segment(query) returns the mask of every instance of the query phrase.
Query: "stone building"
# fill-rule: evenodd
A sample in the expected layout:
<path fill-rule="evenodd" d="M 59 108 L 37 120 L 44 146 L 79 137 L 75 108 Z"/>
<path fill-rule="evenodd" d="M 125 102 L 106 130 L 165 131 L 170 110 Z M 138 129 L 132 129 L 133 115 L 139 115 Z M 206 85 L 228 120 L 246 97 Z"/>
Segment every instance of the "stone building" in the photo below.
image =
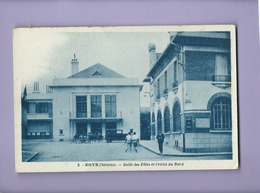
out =
<path fill-rule="evenodd" d="M 149 44 L 150 64 L 150 69 L 144 82 L 149 82 L 151 90 L 151 138 L 154 140 L 159 130 L 165 134 L 165 143 L 171 147 L 182 151 L 191 152 L 232 151 L 232 135 L 231 96 L 231 45 L 229 32 L 178 32 L 176 33 L 170 32 L 170 42 L 163 53 L 156 53 L 156 44 Z"/>
<path fill-rule="evenodd" d="M 74 54 L 74 57 L 71 62 L 71 76 L 63 79 L 54 79 L 52 84 L 48 85 L 49 93 L 45 93 L 37 92 L 37 83 L 34 84 L 35 91 L 27 95 L 28 107 L 27 120 L 28 118 L 27 131 L 27 138 L 49 138 L 58 141 L 63 141 L 70 140 L 76 135 L 92 133 L 99 133 L 105 137 L 107 129 L 113 129 L 122 130 L 125 134 L 131 129 L 140 136 L 140 110 L 139 93 L 142 88 L 139 84 L 138 79 L 132 78 L 127 78 L 108 68 L 100 64 L 96 64 L 82 71 L 78 72 L 78 67 L 79 63 Z"/>

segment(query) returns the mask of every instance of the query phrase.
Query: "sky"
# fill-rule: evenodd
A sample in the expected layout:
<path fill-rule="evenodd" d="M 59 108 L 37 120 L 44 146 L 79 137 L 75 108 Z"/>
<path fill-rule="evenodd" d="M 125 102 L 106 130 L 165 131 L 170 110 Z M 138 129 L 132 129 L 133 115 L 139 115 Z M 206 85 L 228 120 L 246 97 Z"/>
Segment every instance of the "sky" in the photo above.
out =
<path fill-rule="evenodd" d="M 119 73 L 128 78 L 138 78 L 141 85 L 145 84 L 143 90 L 140 94 L 140 100 L 141 106 L 149 106 L 149 86 L 145 83 L 142 82 L 149 71 L 149 60 L 148 43 L 156 43 L 156 52 L 162 53 L 169 42 L 169 36 L 168 32 L 72 32 L 74 31 L 65 32 L 50 29 L 48 30 L 42 30 L 40 28 L 31 30 L 21 30 L 14 34 L 14 61 L 16 70 L 19 72 L 18 75 L 22 83 L 22 87 L 26 86 L 30 93 L 34 82 L 39 81 L 41 91 L 45 91 L 45 85 L 52 83 L 53 78 L 68 78 L 71 74 L 71 60 L 75 55 L 79 62 L 79 71 L 83 70 L 97 63 L 100 63 L 109 68 Z"/>

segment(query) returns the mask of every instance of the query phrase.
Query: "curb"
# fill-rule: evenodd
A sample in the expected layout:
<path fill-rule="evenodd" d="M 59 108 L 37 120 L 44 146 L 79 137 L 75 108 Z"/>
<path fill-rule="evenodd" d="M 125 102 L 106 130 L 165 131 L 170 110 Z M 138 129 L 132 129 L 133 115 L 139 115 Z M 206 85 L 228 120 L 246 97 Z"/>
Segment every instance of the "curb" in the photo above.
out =
<path fill-rule="evenodd" d="M 36 153 L 27 159 L 26 158 L 25 162 L 29 162 L 33 160 L 33 159 L 39 155 L 39 152 Z"/>
<path fill-rule="evenodd" d="M 181 154 L 161 154 L 144 145 L 140 144 L 140 146 L 141 146 L 147 150 L 149 150 L 149 151 L 161 156 L 168 156 L 183 157 L 195 157 L 210 156 L 228 155 L 233 155 L 233 153 L 231 152 L 222 152 L 206 153 L 193 153 L 189 154 L 185 153 Z"/>

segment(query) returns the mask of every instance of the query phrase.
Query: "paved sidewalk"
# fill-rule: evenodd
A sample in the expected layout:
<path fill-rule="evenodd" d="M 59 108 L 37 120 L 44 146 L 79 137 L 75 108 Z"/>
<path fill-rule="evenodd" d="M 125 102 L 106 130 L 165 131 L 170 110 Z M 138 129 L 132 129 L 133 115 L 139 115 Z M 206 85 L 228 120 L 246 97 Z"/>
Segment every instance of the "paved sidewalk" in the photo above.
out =
<path fill-rule="evenodd" d="M 163 147 L 163 156 L 171 156 L 188 157 L 204 156 L 208 156 L 225 155 L 232 155 L 232 152 L 221 152 L 203 153 L 194 153 L 182 152 L 165 145 Z M 161 155 L 159 151 L 158 144 L 156 140 L 149 140 L 151 141 L 145 140 L 141 140 L 140 143 L 141 146 L 150 151 L 158 155 Z"/>

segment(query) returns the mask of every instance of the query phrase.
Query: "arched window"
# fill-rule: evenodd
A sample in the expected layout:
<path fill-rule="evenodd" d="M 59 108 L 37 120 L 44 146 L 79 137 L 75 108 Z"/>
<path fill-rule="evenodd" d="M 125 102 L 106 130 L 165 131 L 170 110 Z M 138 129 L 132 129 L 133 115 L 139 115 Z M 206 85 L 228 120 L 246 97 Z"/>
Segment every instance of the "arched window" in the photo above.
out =
<path fill-rule="evenodd" d="M 164 112 L 164 132 L 166 133 L 170 132 L 170 112 L 168 107 L 166 105 Z"/>
<path fill-rule="evenodd" d="M 152 121 L 151 128 L 152 126 L 151 131 L 151 135 L 154 136 L 155 136 L 155 115 L 153 111 L 152 116 Z"/>
<path fill-rule="evenodd" d="M 160 109 L 157 114 L 157 130 L 158 134 L 160 130 L 162 133 L 162 117 Z"/>
<path fill-rule="evenodd" d="M 181 131 L 181 119 L 180 110 L 180 106 L 179 102 L 175 102 L 173 109 L 173 131 L 176 132 Z"/>
<path fill-rule="evenodd" d="M 211 109 L 211 115 L 212 129 L 223 130 L 227 130 L 231 129 L 232 126 L 231 121 L 231 99 L 227 97 L 219 97 L 213 101 Z"/>

